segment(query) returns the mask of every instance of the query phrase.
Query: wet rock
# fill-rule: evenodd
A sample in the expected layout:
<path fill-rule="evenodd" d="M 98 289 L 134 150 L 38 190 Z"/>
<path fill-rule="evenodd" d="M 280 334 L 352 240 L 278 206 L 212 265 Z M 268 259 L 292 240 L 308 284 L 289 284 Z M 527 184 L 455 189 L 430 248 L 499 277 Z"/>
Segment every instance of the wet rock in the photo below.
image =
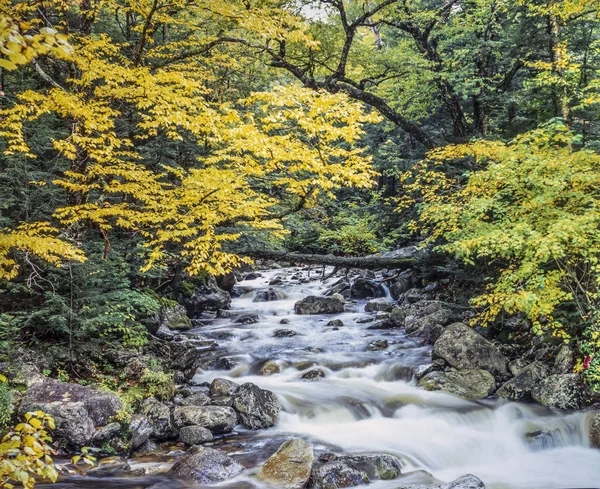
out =
<path fill-rule="evenodd" d="M 380 351 L 384 350 L 388 348 L 389 344 L 388 340 L 383 339 L 379 339 L 370 343 L 367 347 L 367 351 Z"/>
<path fill-rule="evenodd" d="M 211 400 L 208 395 L 202 392 L 195 392 L 190 395 L 184 399 L 181 403 L 182 406 L 205 406 L 211 404 Z"/>
<path fill-rule="evenodd" d="M 125 472 L 129 471 L 131 468 L 127 460 L 117 456 L 112 457 L 106 457 L 100 460 L 96 466 L 86 471 L 91 475 L 104 477 L 107 476 L 113 476 Z"/>
<path fill-rule="evenodd" d="M 340 294 L 343 296 L 350 296 L 350 289 L 351 285 L 346 279 L 341 279 L 336 282 L 325 292 L 324 296 L 331 296 L 335 294 Z"/>
<path fill-rule="evenodd" d="M 171 414 L 168 406 L 151 397 L 144 400 L 140 407 L 140 413 L 146 416 L 150 420 L 152 427 L 152 436 L 158 440 L 165 440 L 172 437 L 174 429 L 171 418 Z"/>
<path fill-rule="evenodd" d="M 573 350 L 566 344 L 561 345 L 556 354 L 553 369 L 553 373 L 558 374 L 565 374 L 572 373 L 575 363 L 575 354 Z"/>
<path fill-rule="evenodd" d="M 303 440 L 298 438 L 285 441 L 278 449 L 265 463 L 257 475 L 258 478 L 278 487 L 284 489 L 301 489 L 305 487 L 310 477 L 312 465 L 314 458 L 312 444 L 308 443 Z"/>
<path fill-rule="evenodd" d="M 365 305 L 365 312 L 375 312 L 380 311 L 387 312 L 391 312 L 394 308 L 393 304 L 386 299 L 382 297 L 383 298 L 379 298 L 371 300 Z"/>
<path fill-rule="evenodd" d="M 263 363 L 263 364 L 258 371 L 258 374 L 264 376 L 269 376 L 281 372 L 281 366 L 277 363 L 275 361 L 269 360 Z"/>
<path fill-rule="evenodd" d="M 282 280 L 284 279 L 277 277 L 273 279 L 269 282 L 269 284 L 270 286 L 281 285 L 285 282 Z"/>
<path fill-rule="evenodd" d="M 234 368 L 237 364 L 237 362 L 231 358 L 225 356 L 221 356 L 204 362 L 201 365 L 204 369 L 209 370 L 230 370 Z"/>
<path fill-rule="evenodd" d="M 97 428 L 105 425 L 109 419 L 122 409 L 122 404 L 118 396 L 110 392 L 96 390 L 77 384 L 64 383 L 57 380 L 48 379 L 42 382 L 36 382 L 29 387 L 24 395 L 19 408 L 21 414 L 31 411 L 41 410 L 54 418 L 56 426 L 55 434 L 57 438 L 62 438 L 70 445 L 77 447 L 87 444 L 92 438 Z"/>
<path fill-rule="evenodd" d="M 299 333 L 293 330 L 287 329 L 279 329 L 273 332 L 273 337 L 280 338 L 285 338 L 297 336 L 299 335 Z"/>
<path fill-rule="evenodd" d="M 539 361 L 536 361 L 526 367 L 516 376 L 501 386 L 496 393 L 496 396 L 517 401 L 531 401 L 531 392 L 535 385 L 536 385 L 549 374 L 548 368 Z"/>
<path fill-rule="evenodd" d="M 381 297 L 385 297 L 385 292 L 382 286 L 378 283 L 372 280 L 364 278 L 359 278 L 351 285 L 350 292 L 350 297 L 354 299 L 364 299 Z"/>
<path fill-rule="evenodd" d="M 188 445 L 197 445 L 211 441 L 214 439 L 212 432 L 206 428 L 199 426 L 191 425 L 193 426 L 186 426 L 181 428 L 179 434 L 179 440 L 184 443 Z"/>
<path fill-rule="evenodd" d="M 294 308 L 296 314 L 332 314 L 344 312 L 344 302 L 335 297 L 309 296 L 295 303 Z"/>
<path fill-rule="evenodd" d="M 263 276 L 261 273 L 257 272 L 248 272 L 243 278 L 243 280 L 255 280 L 262 277 Z"/>
<path fill-rule="evenodd" d="M 478 478 L 469 474 L 468 475 L 464 475 L 453 481 L 448 484 L 436 485 L 413 484 L 401 486 L 396 489 L 486 489 L 484 483 Z"/>
<path fill-rule="evenodd" d="M 259 316 L 255 314 L 247 314 L 235 319 L 234 322 L 238 324 L 255 324 L 259 322 Z"/>
<path fill-rule="evenodd" d="M 451 312 L 445 309 L 441 309 L 435 312 L 419 317 L 411 316 L 405 318 L 405 325 L 406 331 L 409 336 L 423 337 L 430 334 L 437 325 L 444 326 L 448 324 L 452 317 Z"/>
<path fill-rule="evenodd" d="M 231 293 L 238 280 L 238 272 L 231 272 L 224 275 L 218 276 L 217 275 L 216 280 L 217 286 L 221 289 Z"/>
<path fill-rule="evenodd" d="M 592 447 L 600 449 L 600 412 L 592 413 L 589 420 L 589 428 L 590 442 Z"/>
<path fill-rule="evenodd" d="M 408 272 L 400 275 L 391 285 L 390 289 L 390 293 L 393 298 L 397 300 L 405 293 L 414 285 L 414 278 L 412 272 Z"/>
<path fill-rule="evenodd" d="M 429 364 L 420 365 L 414 368 L 413 373 L 414 377 L 418 380 L 420 379 L 431 372 L 438 369 L 438 367 L 433 363 L 427 363 Z"/>
<path fill-rule="evenodd" d="M 238 414 L 240 422 L 248 429 L 261 429 L 268 428 L 275 425 L 279 418 L 281 407 L 276 395 L 272 392 L 261 388 L 251 383 L 245 383 L 238 388 L 233 395 L 233 407 Z"/>
<path fill-rule="evenodd" d="M 343 327 L 344 325 L 343 321 L 339 319 L 334 319 L 336 320 L 332 320 L 327 323 L 327 326 L 338 327 Z"/>
<path fill-rule="evenodd" d="M 244 469 L 243 466 L 227 456 L 224 452 L 203 446 L 192 446 L 183 457 L 174 464 L 167 474 L 171 477 L 187 480 L 191 480 L 203 484 L 212 484 L 228 480 L 242 473 Z"/>
<path fill-rule="evenodd" d="M 192 324 L 187 314 L 186 308 L 180 304 L 175 306 L 161 309 L 160 314 L 161 323 L 159 327 L 163 327 L 169 330 L 173 330 L 180 331 L 192 329 Z"/>
<path fill-rule="evenodd" d="M 584 388 L 579 374 L 554 374 L 543 379 L 532 389 L 531 394 L 534 400 L 548 407 L 564 409 L 580 409 L 584 396 Z"/>
<path fill-rule="evenodd" d="M 327 462 L 335 461 L 344 463 L 367 474 L 370 480 L 378 479 L 385 480 L 390 480 L 398 478 L 401 474 L 401 463 L 396 457 L 389 455 L 341 455 L 329 453 L 325 453 L 318 458 L 321 460 Z"/>
<path fill-rule="evenodd" d="M 232 407 L 233 403 L 233 400 L 231 396 L 216 396 L 211 398 L 211 404 L 217 406 L 223 406 Z"/>
<path fill-rule="evenodd" d="M 497 347 L 484 338 L 467 325 L 460 323 L 454 323 L 447 327 L 435 343 L 433 347 L 432 358 L 442 358 L 450 365 L 460 370 L 465 369 L 480 369 L 487 370 L 495 375 L 506 375 L 508 360 Z"/>
<path fill-rule="evenodd" d="M 367 317 L 365 317 L 356 319 L 355 322 L 355 323 L 359 324 L 363 324 L 375 321 L 375 318 L 371 316 Z"/>
<path fill-rule="evenodd" d="M 284 318 L 280 320 L 280 324 L 288 324 L 290 323 L 289 319 L 285 318 Z"/>
<path fill-rule="evenodd" d="M 118 435 L 121 430 L 120 424 L 116 422 L 112 422 L 97 430 L 93 435 L 92 440 L 92 444 L 99 445 L 106 441 L 111 439 Z"/>
<path fill-rule="evenodd" d="M 131 441 L 131 450 L 135 450 L 141 446 L 147 441 L 148 441 L 153 431 L 152 424 L 148 417 L 140 414 L 133 415 L 129 424 L 129 430 L 132 436 Z"/>
<path fill-rule="evenodd" d="M 239 384 L 224 378 L 217 378 L 212 381 L 210 388 L 210 397 L 225 396 L 230 396 L 239 388 Z"/>
<path fill-rule="evenodd" d="M 152 440 L 151 439 L 147 441 L 136 450 L 135 455 L 140 457 L 145 456 L 151 456 L 155 454 L 159 449 L 158 445 Z"/>
<path fill-rule="evenodd" d="M 228 309 L 231 302 L 231 295 L 227 292 L 219 288 L 214 280 L 210 280 L 207 284 L 196 287 L 191 295 L 183 295 L 179 297 L 178 302 L 186 308 L 188 316 L 192 318 L 199 318 L 204 311 L 216 311 L 220 309 Z"/>
<path fill-rule="evenodd" d="M 312 470 L 311 477 L 311 483 L 310 487 L 313 489 L 337 489 L 357 486 L 370 483 L 368 475 L 364 471 L 353 467 L 353 466 L 342 461 L 332 461 L 324 464 Z"/>
<path fill-rule="evenodd" d="M 256 292 L 253 302 L 262 302 L 275 301 L 280 299 L 279 293 L 270 287 L 268 290 Z"/>
<path fill-rule="evenodd" d="M 302 380 L 317 381 L 322 379 L 326 377 L 326 373 L 321 369 L 319 368 L 315 368 L 310 370 L 304 374 L 300 377 Z"/>
<path fill-rule="evenodd" d="M 235 412 L 231 407 L 213 406 L 179 406 L 174 409 L 173 414 L 173 419 L 176 426 L 180 428 L 186 426 L 195 425 L 203 427 L 208 429 L 215 434 L 231 432 L 237 423 L 237 417 Z"/>
<path fill-rule="evenodd" d="M 417 386 L 429 391 L 441 390 L 469 400 L 479 400 L 488 397 L 495 390 L 496 384 L 494 377 L 488 371 L 482 370 L 460 370 L 462 371 L 441 372 L 437 371 L 431 372 L 420 379 Z"/>

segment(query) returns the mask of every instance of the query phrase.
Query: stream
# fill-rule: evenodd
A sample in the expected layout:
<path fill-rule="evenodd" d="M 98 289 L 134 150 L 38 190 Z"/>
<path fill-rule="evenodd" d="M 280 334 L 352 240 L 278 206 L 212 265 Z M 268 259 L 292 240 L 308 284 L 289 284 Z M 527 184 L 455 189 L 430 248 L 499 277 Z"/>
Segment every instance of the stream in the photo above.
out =
<path fill-rule="evenodd" d="M 292 437 L 302 437 L 314 444 L 315 455 L 327 451 L 393 454 L 401 460 L 404 474 L 400 479 L 370 483 L 371 489 L 395 489 L 409 483 L 432 483 L 433 478 L 446 483 L 468 472 L 482 479 L 488 489 L 579 489 L 600 487 L 600 450 L 591 449 L 587 435 L 585 412 L 553 412 L 540 406 L 493 399 L 477 402 L 467 401 L 442 392 L 428 392 L 416 387 L 412 374 L 413 368 L 430 362 L 430 346 L 421 346 L 418 339 L 406 337 L 402 330 L 366 330 L 376 313 L 364 313 L 365 300 L 349 305 L 356 311 L 339 314 L 306 316 L 294 314 L 294 303 L 309 295 L 321 295 L 337 278 L 321 281 L 313 274 L 313 280 L 302 283 L 289 277 L 300 272 L 306 280 L 308 271 L 303 268 L 264 270 L 261 277 L 238 283 L 237 288 L 246 292 L 232 301 L 231 312 L 235 314 L 258 314 L 260 320 L 254 324 L 235 324 L 232 318 L 219 318 L 188 333 L 216 340 L 228 357 L 235 359 L 237 366 L 229 371 L 198 371 L 192 382 L 198 389 L 220 376 L 238 382 L 250 382 L 277 393 L 283 408 L 278 425 L 268 430 L 250 431 L 242 428 L 209 444 L 228 453 L 248 469 L 234 480 L 219 484 L 223 488 L 242 489 L 262 486 L 252 475 L 283 441 Z M 164 488 L 201 487 L 173 481 L 163 476 L 125 477 L 77 477 L 65 478 L 56 485 L 39 485 L 45 488 Z M 164 453 L 130 460 L 132 470 L 154 465 L 169 465 L 182 451 L 167 448 Z M 280 300 L 254 303 L 256 294 L 270 287 L 277 291 Z M 275 361 L 282 369 L 271 376 L 258 375 L 259 370 L 266 360 Z M 318 366 L 326 375 L 319 381 L 302 380 L 301 375 Z M 384 351 L 367 351 L 368 345 L 378 339 L 386 339 L 390 345 Z M 298 336 L 276 337 L 273 333 L 282 329 L 295 331 Z M 332 319 L 340 319 L 344 325 L 338 328 L 326 325 Z M 283 285 L 269 286 L 269 281 L 281 275 Z"/>

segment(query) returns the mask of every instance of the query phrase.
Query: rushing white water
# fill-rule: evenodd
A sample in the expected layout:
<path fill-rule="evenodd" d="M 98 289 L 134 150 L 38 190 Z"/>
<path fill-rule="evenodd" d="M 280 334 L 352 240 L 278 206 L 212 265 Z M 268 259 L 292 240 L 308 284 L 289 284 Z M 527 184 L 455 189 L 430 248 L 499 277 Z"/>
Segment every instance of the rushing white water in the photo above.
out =
<path fill-rule="evenodd" d="M 194 378 L 195 383 L 211 382 L 215 377 L 226 377 L 239 382 L 252 382 L 279 395 L 284 409 L 278 426 L 256 436 L 302 436 L 316 443 L 349 452 L 392 453 L 401 459 L 406 474 L 414 470 L 416 483 L 421 480 L 422 469 L 442 481 L 449 481 L 468 472 L 480 477 L 489 489 L 579 489 L 600 487 L 600 451 L 590 448 L 587 434 L 585 413 L 554 413 L 538 406 L 491 400 L 480 403 L 469 402 L 441 392 L 427 392 L 416 387 L 411 379 L 411 368 L 428 362 L 430 350 L 399 331 L 366 330 L 364 303 L 356 303 L 356 312 L 322 316 L 300 316 L 293 313 L 294 302 L 308 295 L 320 295 L 334 279 L 293 285 L 273 286 L 282 299 L 268 302 L 253 302 L 256 292 L 267 289 L 269 281 L 279 275 L 288 277 L 299 270 L 271 270 L 258 279 L 239 283 L 247 292 L 243 297 L 233 300 L 232 309 L 237 313 L 259 314 L 259 322 L 242 326 L 224 318 L 194 331 L 208 337 L 217 338 L 226 351 L 237 358 L 239 366 L 230 371 L 199 371 Z M 266 360 L 274 360 L 282 366 L 282 372 L 269 376 L 257 375 L 258 367 Z M 316 383 L 300 379 L 313 365 L 325 370 L 326 377 Z M 381 337 L 389 341 L 386 351 L 367 351 L 368 344 Z M 379 481 L 369 487 L 385 489 L 398 488 L 399 481 Z M 273 337 L 277 329 L 290 329 L 300 334 L 290 337 Z M 341 319 L 345 325 L 337 329 L 326 325 L 331 319 Z M 290 322 L 281 325 L 283 317 Z"/>

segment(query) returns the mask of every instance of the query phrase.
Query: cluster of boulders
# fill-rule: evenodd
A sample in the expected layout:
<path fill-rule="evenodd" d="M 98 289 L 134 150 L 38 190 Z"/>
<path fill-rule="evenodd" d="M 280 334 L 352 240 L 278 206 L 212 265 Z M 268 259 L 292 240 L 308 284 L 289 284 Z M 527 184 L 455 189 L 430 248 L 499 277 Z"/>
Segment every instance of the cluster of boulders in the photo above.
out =
<path fill-rule="evenodd" d="M 28 387 L 19 403 L 18 409 L 21 414 L 32 411 L 40 410 L 53 416 L 56 426 L 54 433 L 55 441 L 66 449 L 77 449 L 83 446 L 100 446 L 119 438 L 123 443 L 121 447 L 129 452 L 137 450 L 152 451 L 152 443 L 170 440 L 178 440 L 188 445 L 196 445 L 211 441 L 216 436 L 230 433 L 239 425 L 252 430 L 272 427 L 277 423 L 281 407 L 276 395 L 251 383 L 238 384 L 230 380 L 218 378 L 213 381 L 206 392 L 184 390 L 185 396 L 179 394 L 172 403 L 166 404 L 153 397 L 144 400 L 136 413 L 129 418 L 119 419 L 124 406 L 116 394 L 79 385 L 46 378 L 40 375 Z M 114 450 L 120 446 L 111 444 Z"/>
<path fill-rule="evenodd" d="M 338 489 L 365 485 L 378 480 L 397 480 L 398 489 L 485 489 L 483 482 L 475 476 L 465 475 L 447 484 L 402 484 L 401 461 L 395 457 L 387 454 L 347 454 L 325 453 L 315 458 L 312 444 L 300 438 L 294 438 L 284 442 L 278 449 L 262 466 L 256 476 L 260 480 L 280 489 Z M 244 467 L 222 451 L 202 446 L 193 446 L 172 468 L 168 474 L 175 477 L 204 484 L 212 484 L 230 479 L 244 472 Z"/>

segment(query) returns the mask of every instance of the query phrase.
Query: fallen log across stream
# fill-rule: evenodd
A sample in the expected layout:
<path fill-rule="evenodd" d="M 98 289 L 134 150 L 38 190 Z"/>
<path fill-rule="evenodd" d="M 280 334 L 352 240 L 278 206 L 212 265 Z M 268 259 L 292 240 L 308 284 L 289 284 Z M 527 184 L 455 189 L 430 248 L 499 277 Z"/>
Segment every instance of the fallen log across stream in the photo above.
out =
<path fill-rule="evenodd" d="M 340 268 L 371 269 L 369 270 L 407 268 L 414 264 L 414 260 L 416 251 L 416 247 L 411 247 L 411 250 L 406 249 L 397 251 L 407 251 L 404 253 L 391 253 L 384 255 L 370 255 L 362 257 L 343 257 L 332 255 L 308 254 L 295 253 L 284 251 L 278 251 L 256 250 L 241 252 L 240 255 L 244 255 L 254 259 L 260 259 L 298 263 L 322 265 L 328 265 Z"/>

